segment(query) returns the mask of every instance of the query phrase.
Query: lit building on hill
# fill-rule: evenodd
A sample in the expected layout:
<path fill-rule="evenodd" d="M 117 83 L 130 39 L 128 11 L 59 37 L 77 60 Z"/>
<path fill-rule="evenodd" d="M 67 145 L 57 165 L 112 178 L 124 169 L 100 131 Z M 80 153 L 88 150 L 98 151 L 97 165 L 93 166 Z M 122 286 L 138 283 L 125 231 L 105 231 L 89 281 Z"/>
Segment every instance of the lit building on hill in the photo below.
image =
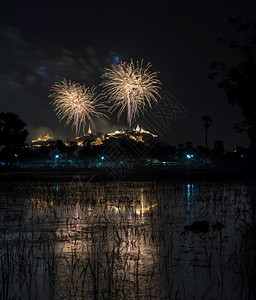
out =
<path fill-rule="evenodd" d="M 31 143 L 33 147 L 40 147 L 44 145 L 47 145 L 47 143 L 54 140 L 54 138 L 52 137 L 47 133 L 45 136 L 41 135 L 36 139 L 32 140 Z"/>

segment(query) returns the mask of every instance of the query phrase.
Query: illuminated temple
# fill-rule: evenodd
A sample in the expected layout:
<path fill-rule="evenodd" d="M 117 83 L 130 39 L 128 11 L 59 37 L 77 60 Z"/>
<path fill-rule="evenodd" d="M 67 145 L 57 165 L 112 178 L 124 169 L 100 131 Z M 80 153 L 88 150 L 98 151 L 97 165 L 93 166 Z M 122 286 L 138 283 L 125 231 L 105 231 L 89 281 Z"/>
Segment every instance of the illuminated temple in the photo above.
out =
<path fill-rule="evenodd" d="M 92 133 L 90 126 L 87 133 L 81 136 L 78 136 L 64 143 L 67 145 L 72 141 L 77 142 L 77 146 L 82 147 L 85 141 L 90 142 L 90 146 L 98 146 L 103 144 L 109 140 L 115 138 L 113 139 L 124 138 L 128 138 L 136 142 L 141 143 L 145 143 L 148 138 L 157 138 L 158 136 L 148 131 L 137 125 L 135 129 L 129 130 L 117 130 L 113 132 L 103 134 L 99 133 L 98 134 Z M 31 141 L 31 147 L 37 147 L 46 146 L 55 139 L 47 133 L 46 135 L 40 135 L 38 138 Z"/>

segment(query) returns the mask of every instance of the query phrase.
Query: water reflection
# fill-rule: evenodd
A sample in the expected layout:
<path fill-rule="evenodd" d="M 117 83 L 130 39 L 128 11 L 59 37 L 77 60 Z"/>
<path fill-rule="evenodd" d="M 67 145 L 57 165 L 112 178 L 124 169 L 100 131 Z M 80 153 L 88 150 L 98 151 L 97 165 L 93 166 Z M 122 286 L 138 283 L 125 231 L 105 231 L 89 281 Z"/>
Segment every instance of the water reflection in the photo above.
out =
<path fill-rule="evenodd" d="M 185 247 L 184 245 L 186 255 L 185 262 L 185 267 L 186 275 L 184 279 L 186 285 L 188 290 L 187 289 L 187 294 L 191 295 L 195 294 L 194 287 L 194 274 L 192 264 L 192 257 L 193 245 L 194 241 L 190 238 L 192 237 L 187 236 L 185 239 Z M 191 225 L 194 221 L 194 191 L 194 185 L 192 184 L 187 184 L 186 189 L 187 194 L 186 203 L 186 225 Z"/>
<path fill-rule="evenodd" d="M 194 220 L 193 212 L 193 208 L 194 192 L 193 194 L 194 185 L 192 184 L 187 184 L 187 191 L 186 206 L 187 204 L 186 215 L 187 216 L 186 223 L 187 225 L 191 225 L 192 224 Z"/>
<path fill-rule="evenodd" d="M 68 183 L 37 183 L 9 185 L 3 185 L 1 190 L 0 215 L 0 254 L 2 270 L 0 277 L 2 298 L 26 299 L 131 299 L 148 298 L 207 299 L 211 298 L 248 299 L 250 293 L 253 289 L 250 283 L 255 273 L 249 267 L 248 254 L 255 245 L 244 238 L 252 224 L 250 192 L 247 186 L 235 183 L 224 184 L 213 184 L 192 183 L 186 184 L 120 183 L 84 183 L 79 180 Z M 226 226 L 221 229 L 212 228 L 209 232 L 201 234 L 185 230 L 184 226 L 199 220 L 206 220 L 212 225 L 219 221 Z"/>

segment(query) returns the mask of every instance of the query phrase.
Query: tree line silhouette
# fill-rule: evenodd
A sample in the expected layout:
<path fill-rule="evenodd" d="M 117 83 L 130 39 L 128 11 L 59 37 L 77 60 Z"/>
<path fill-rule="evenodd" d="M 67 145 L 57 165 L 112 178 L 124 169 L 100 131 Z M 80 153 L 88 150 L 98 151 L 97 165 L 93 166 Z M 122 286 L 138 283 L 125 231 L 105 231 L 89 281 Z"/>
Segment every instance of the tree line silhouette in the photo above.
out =
<path fill-rule="evenodd" d="M 102 145 L 93 146 L 89 138 L 85 137 L 82 148 L 75 140 L 69 143 L 65 143 L 61 140 L 50 141 L 40 147 L 36 147 L 25 143 L 29 131 L 25 129 L 26 123 L 19 118 L 18 115 L 11 113 L 0 113 L 0 161 L 2 167 L 25 166 L 32 166 L 37 167 L 42 166 L 49 166 L 54 167 L 59 166 L 81 166 L 85 167 L 102 165 L 102 155 L 106 156 L 104 160 L 109 158 L 104 154 L 106 150 L 117 139 L 112 137 L 104 141 Z M 194 146 L 193 142 L 189 141 L 184 144 L 180 144 L 176 146 L 167 144 L 159 139 L 152 148 L 148 148 L 146 155 L 139 157 L 134 153 L 133 149 L 137 149 L 151 147 L 146 143 L 140 142 L 129 139 L 129 146 L 128 148 L 125 135 L 118 138 L 118 143 L 114 146 L 120 148 L 123 152 L 127 153 L 129 159 L 137 163 L 147 165 L 170 165 L 172 164 L 181 166 L 202 167 L 208 166 L 213 167 L 223 167 L 223 165 L 241 164 L 245 165 L 247 161 L 248 150 L 240 146 L 236 147 L 235 152 L 229 152 L 225 151 L 224 143 L 220 140 L 215 141 L 212 149 L 208 149 L 207 139 L 208 131 L 212 120 L 210 116 L 203 116 L 202 118 L 205 131 L 205 147 L 201 146 Z"/>

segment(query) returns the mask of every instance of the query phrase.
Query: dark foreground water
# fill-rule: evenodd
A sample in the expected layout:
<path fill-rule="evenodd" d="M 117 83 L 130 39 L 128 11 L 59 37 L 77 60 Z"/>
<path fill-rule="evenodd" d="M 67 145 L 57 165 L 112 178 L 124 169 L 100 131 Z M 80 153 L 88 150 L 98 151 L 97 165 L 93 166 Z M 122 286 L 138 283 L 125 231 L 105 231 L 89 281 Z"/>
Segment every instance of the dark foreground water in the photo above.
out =
<path fill-rule="evenodd" d="M 240 183 L 204 183 L 200 182 L 172 183 L 133 183 L 129 182 L 113 183 L 85 183 L 78 178 L 72 182 L 60 183 L 36 182 L 0 183 L 0 299 L 233 299 L 255 299 L 256 271 L 255 214 L 256 187 Z M 209 231 L 203 232 L 203 227 L 196 231 L 184 230 L 185 226 L 201 220 L 209 221 Z M 220 223 L 226 227 L 221 228 Z"/>

